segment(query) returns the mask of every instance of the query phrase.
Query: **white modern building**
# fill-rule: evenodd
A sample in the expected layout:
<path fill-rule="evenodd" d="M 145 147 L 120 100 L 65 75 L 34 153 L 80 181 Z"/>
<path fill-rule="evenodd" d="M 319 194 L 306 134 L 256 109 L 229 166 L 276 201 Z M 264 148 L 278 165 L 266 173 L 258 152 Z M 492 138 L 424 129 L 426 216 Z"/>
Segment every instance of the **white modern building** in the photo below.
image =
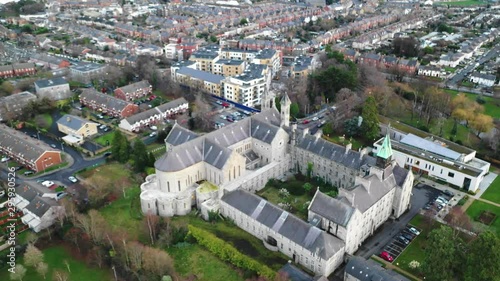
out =
<path fill-rule="evenodd" d="M 426 175 L 464 189 L 475 192 L 478 188 L 485 175 L 489 172 L 490 163 L 475 157 L 477 152 L 468 148 L 431 135 L 426 137 L 422 137 L 412 134 L 407 134 L 390 128 L 391 141 L 396 162 L 401 166 L 412 170 L 413 172 Z M 374 152 L 377 153 L 382 145 L 383 138 L 374 143 Z M 383 131 L 388 129 L 383 127 Z"/>
<path fill-rule="evenodd" d="M 51 100 L 61 100 L 71 98 L 72 94 L 70 90 L 69 83 L 63 78 L 57 78 L 43 80 L 39 80 L 34 83 L 36 92 L 35 92 L 39 99 L 47 98 Z"/>
<path fill-rule="evenodd" d="M 475 72 L 471 74 L 470 81 L 474 83 L 478 84 L 482 86 L 493 87 L 491 86 L 495 85 L 496 77 L 495 75 L 479 73 L 480 72 Z"/>

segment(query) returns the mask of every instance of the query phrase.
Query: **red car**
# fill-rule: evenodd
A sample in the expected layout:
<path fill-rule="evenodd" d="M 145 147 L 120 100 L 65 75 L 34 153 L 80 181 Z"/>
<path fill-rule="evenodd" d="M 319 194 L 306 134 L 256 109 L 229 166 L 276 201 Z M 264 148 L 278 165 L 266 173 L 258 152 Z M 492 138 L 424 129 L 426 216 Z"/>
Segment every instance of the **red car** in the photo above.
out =
<path fill-rule="evenodd" d="M 229 103 L 225 102 L 223 102 L 222 105 L 224 107 L 228 107 L 231 105 Z"/>
<path fill-rule="evenodd" d="M 155 99 L 157 97 L 155 95 L 151 95 L 149 98 L 150 101 Z"/>
<path fill-rule="evenodd" d="M 380 257 L 385 260 L 389 262 L 393 262 L 394 259 L 393 258 L 388 252 L 384 251 L 380 253 Z"/>
<path fill-rule="evenodd" d="M 305 120 L 304 119 L 303 124 L 307 124 L 311 121 L 308 120 Z"/>

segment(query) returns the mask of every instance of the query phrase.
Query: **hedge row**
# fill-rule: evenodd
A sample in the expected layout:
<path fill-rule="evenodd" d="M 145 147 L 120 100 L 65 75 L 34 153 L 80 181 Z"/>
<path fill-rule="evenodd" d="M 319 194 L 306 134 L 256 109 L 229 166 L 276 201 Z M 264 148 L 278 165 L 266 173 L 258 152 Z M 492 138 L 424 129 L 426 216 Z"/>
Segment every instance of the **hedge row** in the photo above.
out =
<path fill-rule="evenodd" d="M 257 272 L 257 274 L 270 280 L 274 279 L 276 272 L 267 266 L 262 264 L 251 258 L 241 253 L 231 245 L 205 230 L 188 224 L 189 233 L 196 241 L 222 260 L 227 261 L 240 268 Z"/>

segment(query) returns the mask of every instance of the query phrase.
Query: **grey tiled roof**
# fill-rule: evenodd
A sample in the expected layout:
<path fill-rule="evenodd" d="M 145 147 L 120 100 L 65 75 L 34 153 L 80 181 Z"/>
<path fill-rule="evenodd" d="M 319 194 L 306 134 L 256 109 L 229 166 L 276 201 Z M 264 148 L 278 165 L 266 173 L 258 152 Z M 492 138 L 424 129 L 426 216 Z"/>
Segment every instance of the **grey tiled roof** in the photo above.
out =
<path fill-rule="evenodd" d="M 78 130 L 87 123 L 95 123 L 80 117 L 73 115 L 67 114 L 63 116 L 57 121 L 57 123 L 65 126 L 70 128 L 74 130 Z"/>
<path fill-rule="evenodd" d="M 349 222 L 351 217 L 355 211 L 355 208 L 337 199 L 324 194 L 318 190 L 312 201 L 310 205 L 309 210 L 338 224 L 342 226 L 346 226 Z"/>
<path fill-rule="evenodd" d="M 203 71 L 186 67 L 181 67 L 176 73 L 183 75 L 189 76 L 200 80 L 207 81 L 212 83 L 219 84 L 224 78 L 224 76 L 218 75 Z"/>
<path fill-rule="evenodd" d="M 366 154 L 361 157 L 359 152 L 353 150 L 349 150 L 346 154 L 346 148 L 342 146 L 332 143 L 321 138 L 318 139 L 314 136 L 307 134 L 304 136 L 300 133 L 298 133 L 297 142 L 297 147 L 301 148 L 332 161 L 334 161 L 347 167 L 352 169 L 359 170 L 361 166 L 366 165 L 373 166 L 376 162 L 375 158 Z"/>
<path fill-rule="evenodd" d="M 28 161 L 35 161 L 40 157 L 47 151 L 58 151 L 48 146 L 45 142 L 44 142 L 31 138 L 27 135 L 21 132 L 8 127 L 6 125 L 0 124 L 0 147 L 10 150 L 12 154 L 20 156 Z"/>
<path fill-rule="evenodd" d="M 262 122 L 258 120 L 252 120 L 251 125 L 251 137 L 257 139 L 266 143 L 271 143 L 274 138 L 276 135 L 279 129 L 279 127 L 274 126 L 270 124 Z"/>
<path fill-rule="evenodd" d="M 114 109 L 120 111 L 124 109 L 127 105 L 132 104 L 128 102 L 106 94 L 101 93 L 92 88 L 88 88 L 88 89 L 83 90 L 80 96 L 80 99 L 84 99 L 88 102 L 94 101 L 98 105 L 104 104 L 108 109 Z"/>
<path fill-rule="evenodd" d="M 177 99 L 169 102 L 158 106 L 136 114 L 129 117 L 125 119 L 129 124 L 133 124 L 142 120 L 145 120 L 155 115 L 160 114 L 169 110 L 173 108 L 175 108 L 182 104 L 188 102 L 183 98 L 179 98 Z"/>
<path fill-rule="evenodd" d="M 169 144 L 174 146 L 182 144 L 190 140 L 197 138 L 198 136 L 197 134 L 181 126 L 176 123 L 171 130 L 165 140 L 165 142 Z"/>
<path fill-rule="evenodd" d="M 23 184 L 25 185 L 19 185 L 15 187 L 16 195 L 17 195 L 23 198 L 28 201 L 32 201 L 35 197 L 42 194 L 37 191 L 36 189 L 31 186 L 27 184 Z"/>
<path fill-rule="evenodd" d="M 403 168 L 398 165 L 397 165 L 393 167 L 393 172 L 395 179 L 396 183 L 400 188 L 404 183 L 404 182 L 408 175 L 409 171 L 409 170 Z"/>
<path fill-rule="evenodd" d="M 231 206 L 237 209 L 250 217 L 254 220 L 264 225 L 304 248 L 316 254 L 324 259 L 328 259 L 334 255 L 345 246 L 344 242 L 337 238 L 324 232 L 318 228 L 307 223 L 287 212 L 275 206 L 263 199 L 255 195 L 243 190 L 236 190 L 224 195 L 221 200 Z"/>
<path fill-rule="evenodd" d="M 131 84 L 121 87 L 115 90 L 120 90 L 124 92 L 122 93 L 132 93 L 140 89 L 148 88 L 152 86 L 151 85 L 147 80 L 144 80 Z"/>
<path fill-rule="evenodd" d="M 57 78 L 49 79 L 35 81 L 35 83 L 39 88 L 43 88 L 56 86 L 66 84 L 68 83 L 64 78 L 60 77 Z"/>
<path fill-rule="evenodd" d="M 371 260 L 365 260 L 364 258 L 356 256 L 352 256 L 348 262 L 345 268 L 345 273 L 352 276 L 357 280 L 362 281 L 410 281 L 407 278 L 391 270 L 384 269 L 381 265 Z"/>
<path fill-rule="evenodd" d="M 25 209 L 29 210 L 32 213 L 40 218 L 53 206 L 58 206 L 56 201 L 53 199 L 49 198 L 45 198 L 37 196 L 37 197 L 27 205 Z"/>

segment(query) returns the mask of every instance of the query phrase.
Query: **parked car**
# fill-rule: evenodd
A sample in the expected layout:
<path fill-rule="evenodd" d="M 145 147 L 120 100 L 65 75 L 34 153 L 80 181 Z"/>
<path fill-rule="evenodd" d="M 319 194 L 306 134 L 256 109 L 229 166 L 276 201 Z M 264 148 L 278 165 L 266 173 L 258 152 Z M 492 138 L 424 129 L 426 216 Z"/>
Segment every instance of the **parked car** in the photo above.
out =
<path fill-rule="evenodd" d="M 2 163 L 6 162 L 10 160 L 11 160 L 11 158 L 4 156 L 6 157 L 2 157 L 1 160 Z"/>
<path fill-rule="evenodd" d="M 22 169 L 24 167 L 20 166 L 16 166 L 18 167 L 15 167 L 15 171 L 18 171 Z"/>
<path fill-rule="evenodd" d="M 54 182 L 46 180 L 47 181 L 42 182 L 41 184 L 46 187 L 50 187 L 50 186 L 54 185 Z"/>
<path fill-rule="evenodd" d="M 448 196 L 453 197 L 454 195 L 454 193 L 449 190 L 445 190 L 443 193 Z"/>
<path fill-rule="evenodd" d="M 232 118 L 228 116 L 227 119 L 228 122 L 234 122 L 233 118 Z"/>
<path fill-rule="evenodd" d="M 320 119 L 318 117 L 314 117 L 313 116 L 312 121 L 316 121 Z"/>
<path fill-rule="evenodd" d="M 304 119 L 303 124 L 307 124 L 311 121 L 308 120 L 305 120 Z"/>
<path fill-rule="evenodd" d="M 420 231 L 413 227 L 409 227 L 411 228 L 408 228 L 408 232 L 409 231 L 415 234 L 415 235 L 419 235 L 420 233 Z"/>
<path fill-rule="evenodd" d="M 230 105 L 230 104 L 226 102 L 222 102 L 222 106 L 225 107 L 229 107 Z"/>
<path fill-rule="evenodd" d="M 408 245 L 410 241 L 401 235 L 397 237 L 397 240 L 403 243 L 403 244 Z"/>
<path fill-rule="evenodd" d="M 414 239 L 414 235 L 410 234 L 411 233 L 402 232 L 401 236 L 402 236 L 409 241 L 412 241 Z"/>
<path fill-rule="evenodd" d="M 50 144 L 50 147 L 55 148 L 56 148 L 58 147 L 54 144 Z"/>
<path fill-rule="evenodd" d="M 388 252 L 384 251 L 382 252 L 381 252 L 379 256 L 383 259 L 389 262 L 393 262 L 394 259 L 393 258 Z"/>
<path fill-rule="evenodd" d="M 104 125 L 99 126 L 99 129 L 104 130 L 107 126 L 103 124 Z"/>
<path fill-rule="evenodd" d="M 223 103 L 222 101 L 218 100 L 215 102 L 220 105 L 224 104 Z"/>
<path fill-rule="evenodd" d="M 155 137 L 157 134 L 157 132 L 153 132 L 149 134 L 149 137 Z"/>
<path fill-rule="evenodd" d="M 78 182 L 78 179 L 76 177 L 72 176 L 71 176 L 67 179 L 70 181 L 74 183 Z"/>
<path fill-rule="evenodd" d="M 27 171 L 23 173 L 25 174 L 23 175 L 27 176 L 35 173 L 33 172 L 35 171 Z"/>
<path fill-rule="evenodd" d="M 107 157 L 111 156 L 112 153 L 110 152 L 106 152 L 102 155 L 105 157 Z"/>
<path fill-rule="evenodd" d="M 103 119 L 105 117 L 101 114 L 100 114 L 96 116 L 100 119 Z"/>
<path fill-rule="evenodd" d="M 107 127 L 106 128 L 105 127 L 103 131 L 105 132 L 108 132 L 109 130 L 109 128 Z"/>
<path fill-rule="evenodd" d="M 226 116 L 224 115 L 220 115 L 219 117 L 224 120 L 226 119 Z"/>
<path fill-rule="evenodd" d="M 320 122 L 317 126 L 317 128 L 319 128 L 323 127 L 326 123 L 327 122 L 323 120 L 323 121 Z"/>

